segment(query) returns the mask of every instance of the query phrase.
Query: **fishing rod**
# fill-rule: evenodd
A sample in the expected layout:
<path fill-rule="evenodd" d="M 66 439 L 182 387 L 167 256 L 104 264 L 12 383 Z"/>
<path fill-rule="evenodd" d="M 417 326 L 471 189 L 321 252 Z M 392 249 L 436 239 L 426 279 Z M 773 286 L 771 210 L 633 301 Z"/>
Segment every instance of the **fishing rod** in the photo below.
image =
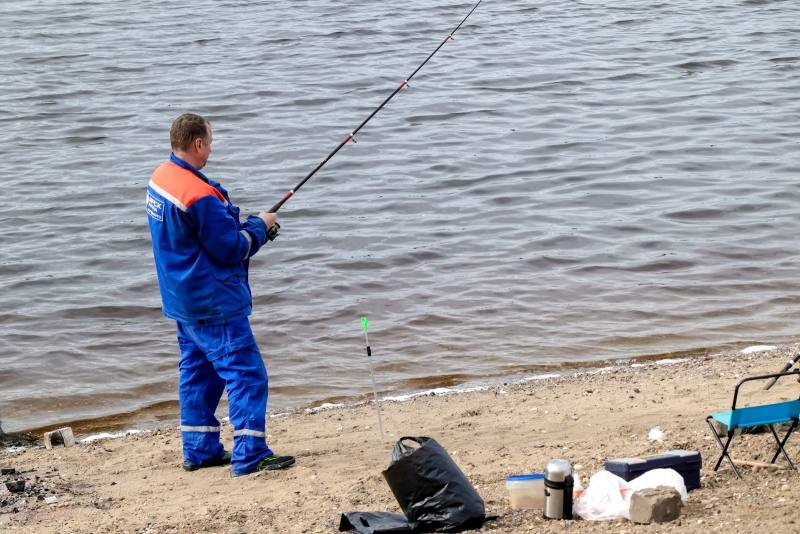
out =
<path fill-rule="evenodd" d="M 356 143 L 355 135 L 404 87 L 409 87 L 409 82 L 426 63 L 450 40 L 454 40 L 453 36 L 474 11 L 480 4 L 483 0 L 479 0 L 466 16 L 433 52 L 423 61 L 421 65 L 396 88 L 364 121 L 354 130 L 327 156 L 293 189 L 292 189 L 277 203 L 267 213 L 276 213 L 282 206 L 289 199 L 337 153 L 342 148 L 351 140 Z M 269 230 L 267 237 L 270 242 L 278 235 L 280 227 L 277 221 Z"/>
<path fill-rule="evenodd" d="M 800 351 L 795 356 L 786 362 L 783 367 L 778 373 L 784 373 L 790 370 L 800 359 Z M 769 382 L 762 387 L 762 390 L 769 390 L 777 381 L 779 377 L 773 377 Z M 800 378 L 798 381 L 800 382 Z"/>

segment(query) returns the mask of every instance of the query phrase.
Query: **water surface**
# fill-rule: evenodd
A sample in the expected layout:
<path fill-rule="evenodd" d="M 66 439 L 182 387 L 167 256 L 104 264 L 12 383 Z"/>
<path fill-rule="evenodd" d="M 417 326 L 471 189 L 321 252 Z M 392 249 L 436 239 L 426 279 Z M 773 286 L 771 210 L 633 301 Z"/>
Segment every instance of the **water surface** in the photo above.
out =
<path fill-rule="evenodd" d="M 379 389 L 386 393 L 558 364 L 714 348 L 753 342 L 790 342 L 797 333 L 800 143 L 800 7 L 789 1 L 557 2 L 487 0 L 402 93 L 281 210 L 282 235 L 252 261 L 253 326 L 270 374 L 271 411 L 371 391 L 359 317 L 369 316 Z M 173 323 L 161 315 L 144 205 L 144 191 L 151 172 L 169 156 L 168 125 L 181 112 L 204 113 L 214 123 L 214 151 L 206 173 L 223 184 L 246 213 L 268 208 L 320 161 L 431 52 L 472 6 L 461 2 L 304 1 L 120 2 L 39 0 L 2 2 L 0 9 L 0 150 L 6 192 L 0 208 L 0 413 L 5 431 L 123 412 L 175 399 L 178 355 Z"/>

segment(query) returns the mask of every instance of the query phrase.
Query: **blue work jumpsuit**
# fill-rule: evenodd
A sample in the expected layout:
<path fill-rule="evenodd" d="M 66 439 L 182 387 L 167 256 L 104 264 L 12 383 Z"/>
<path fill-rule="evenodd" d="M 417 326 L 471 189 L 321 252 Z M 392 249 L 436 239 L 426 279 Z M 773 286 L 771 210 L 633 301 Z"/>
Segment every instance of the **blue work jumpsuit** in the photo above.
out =
<path fill-rule="evenodd" d="M 266 443 L 265 425 L 268 384 L 267 372 L 248 321 L 252 306 L 252 299 L 248 281 L 249 260 L 266 241 L 267 229 L 263 220 L 253 215 L 241 224 L 238 208 L 231 204 L 226 190 L 189 164 L 174 155 L 155 171 L 147 188 L 147 211 L 164 315 L 176 320 L 178 340 L 181 354 L 179 392 L 184 459 L 200 466 L 215 463 L 226 453 L 220 441 L 220 423 L 214 415 L 223 391 L 227 388 L 230 420 L 234 428 L 233 475 L 241 475 L 253 471 L 260 460 L 272 453 Z"/>

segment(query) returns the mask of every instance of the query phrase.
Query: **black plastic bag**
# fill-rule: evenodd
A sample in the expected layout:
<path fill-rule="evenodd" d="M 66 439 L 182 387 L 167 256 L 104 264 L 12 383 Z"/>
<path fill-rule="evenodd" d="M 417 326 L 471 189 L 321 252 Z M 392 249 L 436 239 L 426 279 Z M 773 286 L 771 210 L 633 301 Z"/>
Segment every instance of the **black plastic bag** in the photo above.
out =
<path fill-rule="evenodd" d="M 409 522 L 406 517 L 400 514 L 394 514 L 386 512 L 347 512 L 342 514 L 339 527 L 339 531 L 346 531 L 353 530 L 360 534 L 408 533 L 414 533 L 419 532 L 417 522 Z"/>
<path fill-rule="evenodd" d="M 430 437 L 402 437 L 395 446 L 390 467 L 382 473 L 409 522 L 419 522 L 419 532 L 455 532 L 479 527 L 485 519 L 485 503 L 460 469 L 442 446 Z M 406 445 L 405 441 L 418 443 L 419 448 Z"/>

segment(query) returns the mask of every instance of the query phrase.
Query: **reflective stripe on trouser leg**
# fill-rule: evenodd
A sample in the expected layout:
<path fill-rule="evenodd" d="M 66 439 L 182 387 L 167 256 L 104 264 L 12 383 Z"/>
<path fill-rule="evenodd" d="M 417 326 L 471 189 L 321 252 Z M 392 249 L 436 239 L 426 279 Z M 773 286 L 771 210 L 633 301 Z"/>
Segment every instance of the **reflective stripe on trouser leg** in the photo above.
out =
<path fill-rule="evenodd" d="M 265 435 L 265 426 L 268 385 L 267 373 L 258 347 L 254 344 L 227 354 L 213 361 L 214 368 L 219 375 L 226 380 L 226 387 L 228 394 L 230 420 L 234 427 L 234 442 L 232 463 L 234 475 L 241 475 L 253 471 L 260 460 L 272 453 L 266 444 Z"/>
<path fill-rule="evenodd" d="M 225 386 L 224 380 L 218 376 L 205 354 L 191 341 L 184 338 L 179 335 L 179 342 L 181 350 L 179 393 L 184 459 L 199 465 L 221 458 L 224 453 L 224 448 L 220 441 L 220 424 L 214 414 Z"/>

